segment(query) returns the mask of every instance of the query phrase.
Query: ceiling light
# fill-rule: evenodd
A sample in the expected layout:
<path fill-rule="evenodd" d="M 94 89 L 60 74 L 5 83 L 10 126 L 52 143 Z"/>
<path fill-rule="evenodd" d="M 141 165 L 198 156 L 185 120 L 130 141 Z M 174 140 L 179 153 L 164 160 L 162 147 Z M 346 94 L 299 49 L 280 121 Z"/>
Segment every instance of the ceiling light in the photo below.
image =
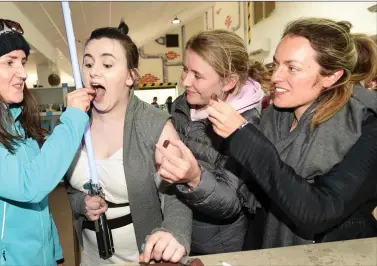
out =
<path fill-rule="evenodd" d="M 177 16 L 170 22 L 173 24 L 180 24 L 181 22 L 182 21 L 178 19 Z"/>

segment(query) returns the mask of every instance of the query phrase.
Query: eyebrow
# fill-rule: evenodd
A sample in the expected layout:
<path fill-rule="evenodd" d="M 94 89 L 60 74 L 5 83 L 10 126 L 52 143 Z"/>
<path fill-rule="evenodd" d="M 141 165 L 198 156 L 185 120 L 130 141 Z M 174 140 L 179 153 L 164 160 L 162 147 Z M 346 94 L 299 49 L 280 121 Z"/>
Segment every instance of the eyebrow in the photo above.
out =
<path fill-rule="evenodd" d="M 6 57 L 10 58 L 11 59 L 16 60 L 20 58 L 16 56 L 7 55 Z M 22 60 L 23 61 L 27 61 L 27 57 L 22 57 L 21 61 Z"/>
<path fill-rule="evenodd" d="M 302 63 L 296 60 L 287 60 L 282 63 L 286 64 L 293 63 L 297 63 L 302 64 Z M 279 63 L 275 56 L 273 56 L 273 61 L 277 63 Z"/>
<path fill-rule="evenodd" d="M 203 74 L 193 69 L 191 71 L 198 75 L 203 76 Z M 184 68 L 188 69 L 186 65 L 184 64 L 182 64 Z"/>
<path fill-rule="evenodd" d="M 113 59 L 116 59 L 112 54 L 108 53 L 104 53 L 99 56 L 103 57 L 108 56 L 115 58 Z M 87 57 L 89 57 L 93 59 L 93 56 L 91 54 L 87 53 L 85 55 L 84 53 L 84 58 Z"/>

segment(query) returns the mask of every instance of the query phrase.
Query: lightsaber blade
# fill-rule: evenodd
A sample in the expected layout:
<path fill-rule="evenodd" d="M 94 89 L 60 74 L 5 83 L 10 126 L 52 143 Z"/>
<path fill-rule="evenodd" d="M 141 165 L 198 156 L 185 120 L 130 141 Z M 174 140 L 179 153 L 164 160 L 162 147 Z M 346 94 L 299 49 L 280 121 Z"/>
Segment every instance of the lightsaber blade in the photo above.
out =
<path fill-rule="evenodd" d="M 78 60 L 77 56 L 77 52 L 74 34 L 71 16 L 71 10 L 70 12 L 69 2 L 62 1 L 62 7 L 65 25 L 67 36 L 73 73 L 76 88 L 82 88 L 83 85 L 82 82 Z M 99 186 L 99 181 L 96 168 L 94 152 L 92 144 L 91 136 L 90 131 L 90 124 L 88 123 L 84 136 L 85 144 L 87 152 L 88 159 L 91 179 L 92 184 Z"/>

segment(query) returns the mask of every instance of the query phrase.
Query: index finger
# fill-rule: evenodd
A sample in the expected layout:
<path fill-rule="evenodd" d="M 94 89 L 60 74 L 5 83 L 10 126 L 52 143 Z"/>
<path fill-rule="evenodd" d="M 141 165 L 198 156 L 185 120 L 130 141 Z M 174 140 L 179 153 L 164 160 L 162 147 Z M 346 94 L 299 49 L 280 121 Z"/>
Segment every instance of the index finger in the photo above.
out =
<path fill-rule="evenodd" d="M 162 154 L 162 156 L 172 163 L 178 167 L 184 163 L 182 158 L 173 154 L 170 152 L 159 143 L 157 143 L 156 146 L 157 150 Z M 178 146 L 176 145 L 172 143 L 173 146 Z"/>
<path fill-rule="evenodd" d="M 209 117 L 211 117 L 219 121 L 222 121 L 224 116 L 224 114 L 214 107 L 213 106 L 209 106 L 207 109 L 207 110 Z"/>
<path fill-rule="evenodd" d="M 147 242 L 146 242 L 143 254 L 143 258 L 145 263 L 148 263 L 150 260 L 153 249 L 155 245 L 159 239 L 159 234 L 152 234 L 152 235 L 148 237 Z"/>

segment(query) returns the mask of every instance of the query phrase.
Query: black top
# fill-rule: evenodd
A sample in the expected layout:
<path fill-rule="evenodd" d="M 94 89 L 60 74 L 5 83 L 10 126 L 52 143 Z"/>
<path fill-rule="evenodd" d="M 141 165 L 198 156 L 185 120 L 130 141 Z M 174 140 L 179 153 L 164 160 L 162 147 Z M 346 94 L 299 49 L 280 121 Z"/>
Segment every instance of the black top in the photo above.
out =
<path fill-rule="evenodd" d="M 253 125 L 249 124 L 242 129 L 235 132 L 228 138 L 228 151 L 230 155 L 251 173 L 250 181 L 257 183 L 271 201 L 269 211 L 277 210 L 276 216 L 283 220 L 289 219 L 294 227 L 294 231 L 305 235 L 309 239 L 319 239 L 323 241 L 332 241 L 377 236 L 377 223 L 371 214 L 377 203 L 377 121 L 373 116 L 364 121 L 362 136 L 349 151 L 341 163 L 336 165 L 326 174 L 316 177 L 314 183 L 309 183 L 295 172 L 291 167 L 283 162 L 273 144 Z"/>

